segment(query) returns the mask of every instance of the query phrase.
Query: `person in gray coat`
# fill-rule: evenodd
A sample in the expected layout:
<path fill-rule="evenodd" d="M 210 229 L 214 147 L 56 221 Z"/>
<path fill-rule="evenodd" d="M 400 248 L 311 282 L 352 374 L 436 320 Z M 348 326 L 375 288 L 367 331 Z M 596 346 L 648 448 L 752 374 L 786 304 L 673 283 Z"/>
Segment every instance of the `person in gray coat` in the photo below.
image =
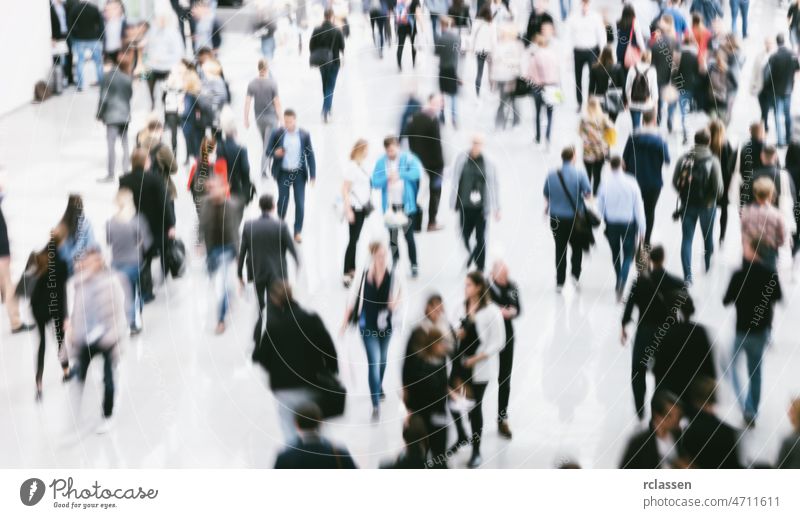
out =
<path fill-rule="evenodd" d="M 112 182 L 115 177 L 116 149 L 116 140 L 121 139 L 123 154 L 123 172 L 130 171 L 130 157 L 127 134 L 131 111 L 132 85 L 132 80 L 127 71 L 120 67 L 113 69 L 113 63 L 107 60 L 100 88 L 99 103 L 97 113 L 97 119 L 103 122 L 106 127 L 108 156 L 107 176 L 98 181 L 105 182 Z"/>
<path fill-rule="evenodd" d="M 247 264 L 248 281 L 253 282 L 259 306 L 259 318 L 254 331 L 254 338 L 259 344 L 261 335 L 263 311 L 270 298 L 266 296 L 270 286 L 274 281 L 285 280 L 288 276 L 286 254 L 290 253 L 299 267 L 299 262 L 293 239 L 285 222 L 273 215 L 275 205 L 273 195 L 265 194 L 260 197 L 259 204 L 262 213 L 260 217 L 246 222 L 243 227 L 239 253 L 237 273 L 241 286 L 245 285 L 243 274 L 244 265 Z"/>
<path fill-rule="evenodd" d="M 486 242 L 485 237 L 487 221 L 492 213 L 498 221 L 500 217 L 497 177 L 494 166 L 483 154 L 484 138 L 477 134 L 472 137 L 472 144 L 469 152 L 460 154 L 455 160 L 453 167 L 453 177 L 450 204 L 460 215 L 463 240 L 469 254 L 467 269 L 472 262 L 479 270 L 484 271 Z M 473 232 L 477 242 L 472 248 L 470 243 Z"/>

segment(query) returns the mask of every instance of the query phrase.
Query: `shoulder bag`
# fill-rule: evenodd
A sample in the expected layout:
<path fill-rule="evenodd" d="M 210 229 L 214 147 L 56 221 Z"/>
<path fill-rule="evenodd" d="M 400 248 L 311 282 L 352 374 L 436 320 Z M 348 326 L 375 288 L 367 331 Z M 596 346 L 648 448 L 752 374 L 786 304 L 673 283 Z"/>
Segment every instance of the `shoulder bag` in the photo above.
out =
<path fill-rule="evenodd" d="M 573 231 L 575 232 L 582 247 L 587 250 L 594 242 L 593 228 L 600 225 L 600 218 L 588 209 L 584 204 L 583 211 L 579 210 L 568 189 L 560 169 L 557 172 L 561 186 L 575 214 Z"/>

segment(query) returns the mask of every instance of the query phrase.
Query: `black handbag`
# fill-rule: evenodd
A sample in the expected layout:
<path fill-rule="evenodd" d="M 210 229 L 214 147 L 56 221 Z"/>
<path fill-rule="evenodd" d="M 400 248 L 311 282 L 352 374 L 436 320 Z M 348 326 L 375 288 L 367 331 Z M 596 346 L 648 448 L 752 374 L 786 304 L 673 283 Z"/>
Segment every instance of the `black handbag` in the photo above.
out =
<path fill-rule="evenodd" d="M 318 372 L 314 380 L 316 395 L 314 399 L 320 410 L 323 418 L 337 417 L 343 414 L 345 409 L 346 395 L 346 389 L 339 379 L 337 374 L 328 370 Z"/>
<path fill-rule="evenodd" d="M 514 93 L 513 95 L 516 97 L 522 97 L 527 96 L 531 94 L 533 90 L 531 83 L 525 78 L 521 77 L 516 78 Z"/>
<path fill-rule="evenodd" d="M 185 271 L 185 265 L 186 251 L 184 243 L 178 239 L 168 240 L 165 259 L 168 271 L 174 279 L 181 277 Z"/>
<path fill-rule="evenodd" d="M 350 327 L 357 327 L 360 319 L 360 315 L 363 304 L 363 295 L 366 278 L 369 268 L 366 268 L 363 273 L 353 308 L 350 314 L 347 322 Z"/>
<path fill-rule="evenodd" d="M 573 231 L 584 250 L 588 250 L 595 242 L 593 232 L 593 228 L 598 227 L 601 219 L 583 204 L 583 211 L 579 211 L 576 203 L 573 199 L 567 187 L 561 171 L 559 168 L 557 175 L 563 190 L 575 214 Z"/>

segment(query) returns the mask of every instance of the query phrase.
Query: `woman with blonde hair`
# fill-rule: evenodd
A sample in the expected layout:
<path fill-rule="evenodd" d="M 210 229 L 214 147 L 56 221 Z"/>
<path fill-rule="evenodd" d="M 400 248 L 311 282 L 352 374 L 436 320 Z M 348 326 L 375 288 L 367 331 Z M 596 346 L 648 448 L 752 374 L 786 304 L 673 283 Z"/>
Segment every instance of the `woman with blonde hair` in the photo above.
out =
<path fill-rule="evenodd" d="M 372 192 L 370 172 L 367 168 L 365 162 L 368 152 L 368 142 L 364 139 L 357 139 L 350 153 L 350 159 L 343 172 L 342 195 L 345 214 L 349 227 L 349 240 L 345 255 L 343 281 L 345 287 L 349 289 L 355 270 L 356 247 L 364 222 L 372 209 L 371 196 Z"/>
<path fill-rule="evenodd" d="M 139 285 L 139 273 L 144 257 L 144 252 L 149 249 L 152 244 L 152 236 L 148 223 L 136 210 L 132 192 L 126 188 L 121 188 L 117 193 L 115 199 L 116 213 L 106 224 L 106 236 L 107 242 L 111 249 L 111 267 L 122 275 L 128 282 L 128 287 L 125 291 L 125 304 L 131 335 L 135 335 L 141 332 L 141 313 L 143 302 Z"/>
<path fill-rule="evenodd" d="M 614 128 L 613 123 L 603 111 L 598 97 L 590 97 L 587 102 L 586 114 L 581 118 L 579 129 L 583 147 L 583 160 L 587 174 L 593 185 L 593 194 L 597 194 L 600 183 L 601 173 L 605 160 L 609 152 L 609 145 L 606 138 L 606 132 Z"/>

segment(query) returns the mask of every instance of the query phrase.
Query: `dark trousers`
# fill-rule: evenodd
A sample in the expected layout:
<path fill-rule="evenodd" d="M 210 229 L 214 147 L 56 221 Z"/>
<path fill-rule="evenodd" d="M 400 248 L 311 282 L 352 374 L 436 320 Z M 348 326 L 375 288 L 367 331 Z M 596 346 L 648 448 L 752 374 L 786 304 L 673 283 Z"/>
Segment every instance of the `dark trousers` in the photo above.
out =
<path fill-rule="evenodd" d="M 148 90 L 150 95 L 151 101 L 151 107 L 155 107 L 155 87 L 156 83 L 166 80 L 169 74 L 169 71 L 160 71 L 152 70 L 148 73 L 147 78 Z"/>
<path fill-rule="evenodd" d="M 498 388 L 498 422 L 508 419 L 508 407 L 510 396 L 511 384 L 510 386 L 513 362 L 514 346 L 514 339 L 513 335 L 506 338 L 506 344 L 504 349 L 500 352 L 499 357 L 500 367 L 499 365 Z"/>
<path fill-rule="evenodd" d="M 443 420 L 444 416 L 427 411 L 422 411 L 415 414 L 421 417 L 426 427 L 429 447 L 431 453 L 432 463 L 428 465 L 433 468 L 447 468 L 447 426 L 440 424 L 437 420 Z"/>
<path fill-rule="evenodd" d="M 538 144 L 541 140 L 540 116 L 542 108 L 546 110 L 547 123 L 545 136 L 548 143 L 550 140 L 551 130 L 552 124 L 553 106 L 547 105 L 544 100 L 543 93 L 543 87 L 536 85 L 533 90 L 533 96 L 535 108 L 535 127 L 536 141 Z"/>
<path fill-rule="evenodd" d="M 382 55 L 385 40 L 385 36 L 389 36 L 386 32 L 387 18 L 379 11 L 372 11 L 370 14 L 371 31 L 374 42 L 375 40 L 375 28 L 378 27 L 378 33 L 379 47 Z"/>
<path fill-rule="evenodd" d="M 473 407 L 469 412 L 469 418 L 471 427 L 472 437 L 473 452 L 477 454 L 480 450 L 480 446 L 483 426 L 482 404 L 486 389 L 488 384 L 484 383 L 473 383 L 472 384 L 473 395 L 475 403 Z"/>
<path fill-rule="evenodd" d="M 593 193 L 596 197 L 599 187 L 601 178 L 601 172 L 604 164 L 604 160 L 599 160 L 591 162 L 587 161 L 584 161 L 584 165 L 586 169 L 587 174 L 589 178 L 592 183 L 593 189 Z"/>
<path fill-rule="evenodd" d="M 722 243 L 726 237 L 726 233 L 728 221 L 728 200 L 724 200 L 719 203 L 718 208 L 720 212 L 720 243 Z"/>
<path fill-rule="evenodd" d="M 82 346 L 79 351 L 78 356 L 78 366 L 77 377 L 82 385 L 85 381 L 90 364 L 92 358 L 97 355 L 102 355 L 104 360 L 104 381 L 103 414 L 106 418 L 111 417 L 113 411 L 114 397 L 114 387 L 113 370 L 112 351 L 93 346 Z"/>
<path fill-rule="evenodd" d="M 304 214 L 305 187 L 306 181 L 305 175 L 299 171 L 280 170 L 277 181 L 278 187 L 278 214 L 281 219 L 285 219 L 288 208 L 290 193 L 290 188 L 294 193 L 295 214 L 294 229 L 294 234 L 300 234 L 303 228 Z"/>
<path fill-rule="evenodd" d="M 323 100 L 322 114 L 326 115 L 330 113 L 332 108 L 332 102 L 340 65 L 338 61 L 335 61 L 324 65 L 319 68 L 322 80 Z"/>
<path fill-rule="evenodd" d="M 164 255 L 158 245 L 162 244 L 159 242 L 146 251 L 142 264 L 140 275 L 140 283 L 143 301 L 148 302 L 154 298 L 154 284 L 152 276 L 151 266 L 152 262 L 155 257 L 160 257 L 159 261 L 161 265 L 162 275 L 166 276 L 167 268 L 166 270 L 165 253 Z M 163 237 L 161 242 L 166 241 Z"/>
<path fill-rule="evenodd" d="M 39 316 L 35 318 L 39 336 L 39 347 L 37 353 L 36 383 L 40 384 L 43 378 L 44 358 L 46 343 L 46 330 L 48 322 L 52 320 L 54 324 L 59 356 L 62 368 L 66 368 L 68 365 L 67 356 L 63 350 L 64 346 L 64 342 L 63 315 L 58 315 L 51 318 L 40 319 Z"/>
<path fill-rule="evenodd" d="M 349 239 L 345 254 L 344 265 L 344 274 L 352 273 L 355 269 L 356 255 L 356 247 L 365 219 L 365 214 L 363 210 L 354 210 L 354 221 L 349 224 Z"/>
<path fill-rule="evenodd" d="M 763 122 L 765 130 L 768 132 L 769 128 L 769 113 L 774 104 L 774 100 L 768 88 L 764 88 L 757 96 L 759 104 L 761 117 L 761 121 Z"/>
<path fill-rule="evenodd" d="M 649 245 L 654 224 L 655 211 L 661 190 L 657 189 L 658 190 L 642 190 L 641 194 L 642 194 L 646 224 L 645 243 Z"/>
<path fill-rule="evenodd" d="M 573 232 L 574 222 L 574 218 L 558 218 L 550 216 L 550 225 L 555 243 L 555 258 L 557 274 L 557 285 L 562 286 L 566 279 L 566 262 L 567 246 L 569 245 L 571 249 L 571 274 L 576 280 L 580 278 L 583 250 L 577 240 L 577 235 Z"/>
<path fill-rule="evenodd" d="M 429 196 L 428 219 L 428 225 L 431 226 L 436 225 L 437 221 L 436 221 L 441 197 L 442 185 L 442 169 L 437 170 L 427 170 L 429 181 Z"/>
<path fill-rule="evenodd" d="M 170 135 L 170 141 L 173 155 L 177 160 L 177 145 L 178 131 L 179 115 L 176 113 L 165 113 L 165 126 L 169 129 Z"/>
<path fill-rule="evenodd" d="M 656 330 L 652 327 L 640 324 L 637 330 L 633 345 L 631 371 L 631 383 L 634 399 L 636 411 L 640 419 L 644 417 L 645 407 L 646 383 L 646 375 L 648 368 L 649 359 L 647 349 L 651 344 Z"/>
<path fill-rule="evenodd" d="M 268 296 L 269 288 L 273 281 L 273 278 L 261 281 L 254 281 L 254 287 L 259 309 L 259 316 L 254 329 L 254 335 L 253 335 L 256 346 L 260 345 L 265 310 L 266 308 L 267 318 L 268 321 L 270 311 L 275 308 Z"/>
<path fill-rule="evenodd" d="M 606 228 L 605 232 L 611 249 L 613 264 L 616 276 L 616 288 L 617 292 L 621 292 L 626 283 L 629 271 L 634 259 L 636 248 L 637 227 L 635 222 L 625 223 L 612 223 L 606 222 Z"/>
<path fill-rule="evenodd" d="M 417 266 L 417 258 L 413 227 L 410 220 L 412 216 L 409 216 L 409 222 L 403 229 L 403 234 L 405 238 L 408 250 L 409 260 L 412 266 Z M 399 260 L 399 228 L 391 228 L 389 232 L 390 236 L 390 245 L 394 264 L 396 265 Z"/>
<path fill-rule="evenodd" d="M 415 37 L 416 35 L 414 29 L 409 25 L 398 24 L 396 28 L 398 38 L 397 61 L 398 67 L 402 69 L 402 55 L 407 37 L 410 41 L 410 45 L 412 54 L 412 66 L 414 66 L 416 61 L 416 50 L 414 44 Z"/>
<path fill-rule="evenodd" d="M 474 263 L 479 270 L 483 271 L 485 266 L 485 250 L 486 246 L 485 241 L 486 219 L 483 208 L 461 208 L 460 211 L 463 241 L 466 248 L 469 253 L 469 263 Z M 474 231 L 476 243 L 474 248 L 470 246 L 470 241 Z"/>
<path fill-rule="evenodd" d="M 476 53 L 477 71 L 476 75 L 475 84 L 476 95 L 479 95 L 482 83 L 484 68 L 484 66 L 488 57 L 488 53 L 484 52 Z"/>
<path fill-rule="evenodd" d="M 574 65 L 576 88 L 576 97 L 579 109 L 582 105 L 583 98 L 582 87 L 582 77 L 584 67 L 591 67 L 596 60 L 599 50 L 600 49 L 594 48 L 592 49 L 574 49 L 573 53 L 574 59 Z"/>

